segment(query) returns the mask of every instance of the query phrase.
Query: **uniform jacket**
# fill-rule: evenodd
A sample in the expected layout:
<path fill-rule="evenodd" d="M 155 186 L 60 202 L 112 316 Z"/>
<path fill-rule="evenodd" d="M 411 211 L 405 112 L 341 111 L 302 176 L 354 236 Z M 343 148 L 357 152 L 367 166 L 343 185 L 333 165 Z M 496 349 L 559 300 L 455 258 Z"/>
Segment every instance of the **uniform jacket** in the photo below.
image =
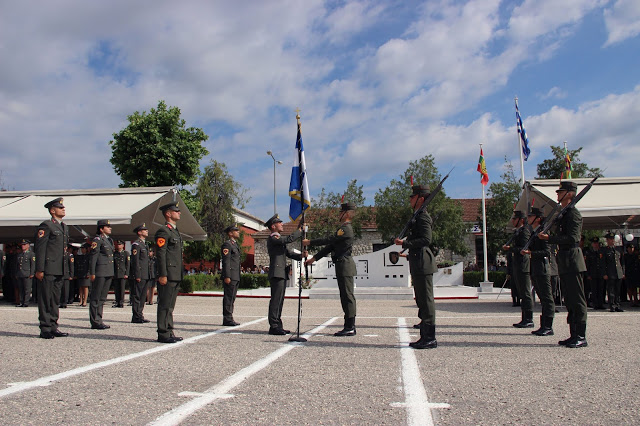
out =
<path fill-rule="evenodd" d="M 519 273 L 530 274 L 530 255 L 527 254 L 523 255 L 520 253 L 530 238 L 531 234 L 531 230 L 530 225 L 526 224 L 514 230 L 514 234 L 515 236 L 509 250 L 513 256 L 513 263 L 514 271 Z"/>
<path fill-rule="evenodd" d="M 575 208 L 569 209 L 556 226 L 555 235 L 551 235 L 549 239 L 550 243 L 558 245 L 558 252 L 557 257 L 559 274 L 581 272 L 586 272 L 586 267 L 581 248 L 579 246 L 582 228 L 582 217 L 579 211 Z"/>
<path fill-rule="evenodd" d="M 149 279 L 154 280 L 158 277 L 157 266 L 157 257 L 154 255 L 153 257 L 149 257 Z"/>
<path fill-rule="evenodd" d="M 64 260 L 64 249 L 68 243 L 68 230 L 66 225 L 52 218 L 41 223 L 38 228 L 35 242 L 36 272 L 43 272 L 48 275 L 54 275 L 63 276 L 68 274 L 68 264 Z"/>
<path fill-rule="evenodd" d="M 150 279 L 149 252 L 145 241 L 139 238 L 132 243 L 130 261 L 129 278 L 134 280 L 139 279 L 142 281 Z"/>
<path fill-rule="evenodd" d="M 182 241 L 181 236 L 177 228 L 169 223 L 164 224 L 166 225 L 159 228 L 155 235 L 157 250 L 156 254 L 157 258 L 158 277 L 166 276 L 168 281 L 182 281 L 184 273 L 183 262 Z"/>
<path fill-rule="evenodd" d="M 301 254 L 297 254 L 291 251 L 287 248 L 287 244 L 299 239 L 301 235 L 301 230 L 297 230 L 284 239 L 279 233 L 275 232 L 271 234 L 267 241 L 267 247 L 270 258 L 269 275 L 268 273 L 269 278 L 276 278 L 287 279 L 288 277 L 285 270 L 287 257 L 300 261 L 301 259 Z"/>
<path fill-rule="evenodd" d="M 350 222 L 345 222 L 339 227 L 333 235 L 327 238 L 319 239 L 314 239 L 310 241 L 310 246 L 316 246 L 325 245 L 314 256 L 314 260 L 318 260 L 330 253 L 333 262 L 335 266 L 336 276 L 354 276 L 358 273 L 352 257 L 352 249 L 354 237 L 353 229 Z"/>
<path fill-rule="evenodd" d="M 121 252 L 116 251 L 113 253 L 114 265 L 114 278 L 119 279 L 124 279 L 126 274 L 127 277 L 130 272 L 130 255 L 128 251 L 124 250 Z"/>
<path fill-rule="evenodd" d="M 593 279 L 597 278 L 602 277 L 603 273 L 603 256 L 601 256 L 601 249 L 595 250 L 592 248 L 588 248 L 590 249 L 585 250 L 585 261 L 587 272 L 588 277 Z"/>
<path fill-rule="evenodd" d="M 549 271 L 549 275 L 553 277 L 559 275 L 558 271 L 557 256 L 557 246 L 554 244 L 549 244 L 550 254 Z"/>
<path fill-rule="evenodd" d="M 222 268 L 221 275 L 222 279 L 228 278 L 232 281 L 240 281 L 240 251 L 236 241 L 229 239 L 223 243 L 221 250 L 222 256 Z"/>
<path fill-rule="evenodd" d="M 90 266 L 89 268 L 90 255 L 78 254 L 74 256 L 75 276 L 79 279 L 88 278 Z"/>
<path fill-rule="evenodd" d="M 17 256 L 17 267 L 16 276 L 19 278 L 27 278 L 35 274 L 35 254 L 30 249 L 25 252 L 20 252 Z"/>
<path fill-rule="evenodd" d="M 68 268 L 67 267 L 67 272 L 64 276 L 65 279 L 72 279 L 75 275 L 75 258 L 72 253 L 65 252 L 64 257 L 65 255 L 65 260 L 67 264 Z"/>
<path fill-rule="evenodd" d="M 607 275 L 609 279 L 622 279 L 623 273 L 620 258 L 621 260 L 620 252 L 613 247 L 606 246 L 601 248 L 601 252 L 603 260 L 602 276 Z"/>
<path fill-rule="evenodd" d="M 114 261 L 113 257 L 114 251 L 114 245 L 112 239 L 103 234 L 95 236 L 91 244 L 90 261 L 90 275 L 94 275 L 98 277 L 113 277 L 114 273 Z"/>
<path fill-rule="evenodd" d="M 550 275 L 550 253 L 548 241 L 544 241 L 538 238 L 534 238 L 529 248 L 531 252 L 530 259 L 530 265 L 531 275 Z"/>
<path fill-rule="evenodd" d="M 437 272 L 437 265 L 433 254 L 430 247 L 432 236 L 432 219 L 425 209 L 416 218 L 409 229 L 407 239 L 403 242 L 402 247 L 409 249 L 409 257 L 410 273 L 413 275 L 425 275 Z"/>

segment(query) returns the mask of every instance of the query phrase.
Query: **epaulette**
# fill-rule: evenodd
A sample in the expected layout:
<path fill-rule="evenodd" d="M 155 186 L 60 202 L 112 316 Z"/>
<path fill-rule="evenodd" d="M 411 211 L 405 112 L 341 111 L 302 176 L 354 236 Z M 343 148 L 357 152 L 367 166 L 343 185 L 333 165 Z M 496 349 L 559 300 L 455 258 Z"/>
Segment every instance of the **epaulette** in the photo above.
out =
<path fill-rule="evenodd" d="M 275 238 L 278 239 L 282 236 L 277 232 L 273 232 L 270 236 Z"/>

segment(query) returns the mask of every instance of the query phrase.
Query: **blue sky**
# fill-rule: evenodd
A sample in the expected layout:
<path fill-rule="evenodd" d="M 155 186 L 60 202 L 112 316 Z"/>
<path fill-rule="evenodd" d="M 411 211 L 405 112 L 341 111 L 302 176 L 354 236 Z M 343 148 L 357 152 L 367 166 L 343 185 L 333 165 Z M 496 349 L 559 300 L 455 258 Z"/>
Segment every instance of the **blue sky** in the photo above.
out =
<path fill-rule="evenodd" d="M 368 202 L 373 204 L 373 195 L 406 169 L 410 161 L 432 153 L 441 172 L 457 165 L 444 190 L 455 198 L 480 198 L 481 188 L 476 167 L 481 142 L 492 182 L 500 177 L 505 156 L 519 167 L 514 101 L 516 95 L 533 152 L 525 166 L 526 178 L 535 178 L 535 165 L 550 156 L 549 146 L 567 142 L 571 149 L 583 146 L 581 160 L 606 170 L 606 176 L 637 176 L 640 141 L 640 4 L 637 0 L 329 1 L 108 1 L 27 1 L 0 4 L 0 169 L 5 186 L 18 190 L 116 187 L 120 181 L 109 162 L 111 135 L 127 125 L 126 115 L 155 107 L 160 99 L 180 108 L 188 126 L 202 127 L 211 138 L 205 143 L 211 154 L 201 162 L 204 167 L 212 158 L 224 162 L 252 197 L 245 210 L 266 220 L 273 212 L 273 164 L 267 149 L 285 163 L 277 168 L 278 211 L 285 217 L 288 210 L 287 192 L 296 134 L 295 109 L 300 107 L 311 194 L 315 197 L 322 187 L 340 193 L 353 178 L 363 185 Z"/>

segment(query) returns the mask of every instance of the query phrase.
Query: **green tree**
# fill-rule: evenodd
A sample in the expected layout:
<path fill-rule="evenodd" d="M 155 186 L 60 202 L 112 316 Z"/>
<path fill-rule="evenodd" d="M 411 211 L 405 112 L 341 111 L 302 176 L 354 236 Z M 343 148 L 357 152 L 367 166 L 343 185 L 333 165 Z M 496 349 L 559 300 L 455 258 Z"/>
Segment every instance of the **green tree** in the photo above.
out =
<path fill-rule="evenodd" d="M 222 243 L 227 236 L 222 233 L 226 227 L 234 223 L 234 206 L 240 209 L 244 208 L 247 201 L 246 191 L 241 184 L 234 179 L 228 171 L 225 164 L 212 160 L 210 164 L 206 166 L 199 180 L 191 201 L 195 217 L 207 233 L 207 241 L 191 242 L 185 247 L 185 257 L 189 260 L 219 260 Z M 242 234 L 238 245 L 242 247 Z"/>
<path fill-rule="evenodd" d="M 565 170 L 565 158 L 564 147 L 550 146 L 552 152 L 553 158 L 542 161 L 537 167 L 538 179 L 559 179 Z M 583 148 L 581 147 L 575 150 L 568 150 L 569 155 L 573 169 L 572 173 L 572 178 L 581 178 L 590 177 L 592 178 L 597 176 L 602 177 L 604 173 L 598 168 L 589 168 L 586 163 L 579 162 L 579 155 Z"/>
<path fill-rule="evenodd" d="M 136 112 L 128 116 L 129 125 L 117 133 L 113 133 L 113 140 L 109 142 L 112 149 L 111 162 L 115 171 L 122 179 L 121 187 L 190 185 L 195 182 L 199 173 L 199 160 L 210 152 L 201 144 L 209 138 L 201 129 L 193 127 L 185 128 L 185 120 L 180 118 L 180 109 L 176 107 L 167 107 L 164 101 L 159 101 L 157 109 L 152 108 L 150 112 Z"/>
<path fill-rule="evenodd" d="M 431 154 L 419 160 L 411 162 L 407 170 L 397 179 L 393 179 L 387 187 L 377 192 L 375 196 L 376 217 L 377 229 L 381 232 L 383 240 L 390 244 L 410 219 L 413 213 L 409 203 L 409 197 L 411 193 L 410 181 L 412 175 L 416 184 L 427 184 L 433 190 L 442 178 L 435 164 L 435 159 Z M 449 249 L 458 254 L 463 255 L 467 254 L 469 250 L 464 242 L 467 231 L 462 219 L 462 206 L 447 196 L 443 188 L 434 199 L 427 209 L 434 220 L 432 242 L 432 246 L 436 249 Z"/>

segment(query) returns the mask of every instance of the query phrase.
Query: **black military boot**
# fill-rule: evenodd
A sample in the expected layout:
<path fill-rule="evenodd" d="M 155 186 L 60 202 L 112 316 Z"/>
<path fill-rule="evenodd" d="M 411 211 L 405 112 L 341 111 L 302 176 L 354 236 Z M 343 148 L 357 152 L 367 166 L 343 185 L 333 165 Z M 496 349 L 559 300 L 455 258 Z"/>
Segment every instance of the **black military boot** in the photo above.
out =
<path fill-rule="evenodd" d="M 542 316 L 540 316 L 540 327 L 538 330 L 532 331 L 532 334 L 539 336 L 547 336 L 554 335 L 554 333 L 552 327 L 553 322 L 553 318 L 546 318 Z"/>
<path fill-rule="evenodd" d="M 416 342 L 410 343 L 410 346 L 416 349 L 431 349 L 437 347 L 437 341 L 435 335 L 435 325 L 422 323 L 420 330 L 421 338 Z"/>
<path fill-rule="evenodd" d="M 574 348 L 587 347 L 588 345 L 586 339 L 586 324 L 575 324 L 576 329 L 574 337 L 566 346 L 569 348 Z"/>
<path fill-rule="evenodd" d="M 522 318 L 521 322 L 512 325 L 515 327 L 518 328 L 530 328 L 534 327 L 533 319 L 533 312 L 531 311 L 523 311 L 522 314 Z"/>
<path fill-rule="evenodd" d="M 559 341 L 558 344 L 564 346 L 566 346 L 573 340 L 576 333 L 576 328 L 575 324 L 571 323 L 569 324 L 570 332 L 570 337 L 564 340 Z"/>
<path fill-rule="evenodd" d="M 345 321 L 343 330 L 334 333 L 334 336 L 352 336 L 356 335 L 355 318 L 355 317 L 345 319 Z"/>

